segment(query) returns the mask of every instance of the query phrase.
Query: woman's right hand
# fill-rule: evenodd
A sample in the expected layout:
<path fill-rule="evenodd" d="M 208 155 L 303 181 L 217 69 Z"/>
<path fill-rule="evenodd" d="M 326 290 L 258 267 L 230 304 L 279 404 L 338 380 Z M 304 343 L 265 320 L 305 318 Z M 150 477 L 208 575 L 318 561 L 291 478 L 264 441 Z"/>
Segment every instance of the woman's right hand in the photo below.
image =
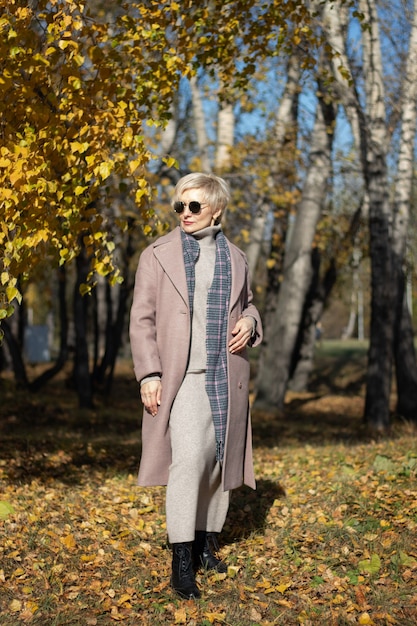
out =
<path fill-rule="evenodd" d="M 141 397 L 142 402 L 147 412 L 149 412 L 152 416 L 156 417 L 161 401 L 162 385 L 160 380 L 154 380 L 142 384 L 140 389 Z"/>

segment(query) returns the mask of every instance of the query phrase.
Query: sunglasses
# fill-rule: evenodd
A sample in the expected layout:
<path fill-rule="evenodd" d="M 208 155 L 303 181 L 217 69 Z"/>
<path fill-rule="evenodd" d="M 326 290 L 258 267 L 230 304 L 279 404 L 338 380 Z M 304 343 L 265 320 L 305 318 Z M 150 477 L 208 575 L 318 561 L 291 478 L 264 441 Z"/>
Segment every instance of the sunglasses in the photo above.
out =
<path fill-rule="evenodd" d="M 188 203 L 188 207 L 189 209 L 192 214 L 199 214 L 204 206 L 208 206 L 205 204 L 201 204 L 200 202 L 196 201 L 192 201 Z M 184 210 L 187 205 L 187 204 L 181 201 L 178 201 L 174 203 L 174 210 L 177 214 L 181 214 Z"/>

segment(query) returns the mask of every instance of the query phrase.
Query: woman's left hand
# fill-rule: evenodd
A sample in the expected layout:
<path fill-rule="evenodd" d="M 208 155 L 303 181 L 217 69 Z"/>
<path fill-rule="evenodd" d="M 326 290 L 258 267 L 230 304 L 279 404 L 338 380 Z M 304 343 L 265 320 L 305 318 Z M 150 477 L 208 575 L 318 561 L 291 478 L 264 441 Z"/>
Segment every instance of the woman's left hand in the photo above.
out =
<path fill-rule="evenodd" d="M 254 321 L 252 317 L 248 316 L 239 319 L 232 331 L 233 338 L 229 343 L 229 351 L 233 354 L 241 352 L 247 345 L 251 338 L 254 327 Z"/>

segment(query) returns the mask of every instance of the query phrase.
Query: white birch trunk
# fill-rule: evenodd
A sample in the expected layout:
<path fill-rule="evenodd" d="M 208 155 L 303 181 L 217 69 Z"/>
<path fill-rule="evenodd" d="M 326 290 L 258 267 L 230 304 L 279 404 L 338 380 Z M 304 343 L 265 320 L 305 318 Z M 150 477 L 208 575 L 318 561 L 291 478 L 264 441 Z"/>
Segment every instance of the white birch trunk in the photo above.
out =
<path fill-rule="evenodd" d="M 397 383 L 397 411 L 403 418 L 417 422 L 417 364 L 413 336 L 411 313 L 407 303 L 407 278 L 405 274 L 404 263 L 407 245 L 411 202 L 414 165 L 414 150 L 416 131 L 417 93 L 417 10 L 414 6 L 413 22 L 410 36 L 407 63 L 402 86 L 401 131 L 393 207 L 392 260 L 394 275 L 398 288 L 395 329 L 395 371 Z"/>
<path fill-rule="evenodd" d="M 350 124 L 354 142 L 358 150 L 360 150 L 361 142 L 361 138 L 360 124 L 358 114 L 358 102 L 355 90 L 349 79 L 349 74 L 351 74 L 350 62 L 346 53 L 346 36 L 348 28 L 348 10 L 346 6 L 339 3 L 335 4 L 325 2 L 322 6 L 322 11 L 323 27 L 326 33 L 326 38 L 335 53 L 331 60 L 334 77 L 336 81 L 335 89 L 343 104 L 347 118 Z"/>
<path fill-rule="evenodd" d="M 227 103 L 220 103 L 220 107 L 218 115 L 217 130 L 217 138 L 215 160 L 215 171 L 221 174 L 222 172 L 226 171 L 230 168 L 231 160 L 231 149 L 234 145 L 235 127 L 235 117 L 233 104 Z"/>
<path fill-rule="evenodd" d="M 257 403 L 283 407 L 289 376 L 292 357 L 298 333 L 307 291 L 310 285 L 312 272 L 311 259 L 311 250 L 327 187 L 331 163 L 332 127 L 334 115 L 325 119 L 323 111 L 324 105 L 320 100 L 317 107 L 315 124 L 311 140 L 310 162 L 291 238 L 286 249 L 283 278 L 279 292 L 276 310 L 266 330 L 266 343 L 261 355 L 257 380 Z"/>
<path fill-rule="evenodd" d="M 276 116 L 275 127 L 275 138 L 276 140 L 275 149 L 277 153 L 281 150 L 289 131 L 293 129 L 296 123 L 293 113 L 300 88 L 300 71 L 298 58 L 294 55 L 289 59 L 287 73 L 287 79 L 285 87 Z M 257 209 L 255 217 L 252 224 L 250 242 L 246 249 L 250 274 L 253 278 L 256 268 L 260 255 L 265 232 L 266 224 L 271 211 L 271 205 L 265 201 L 261 201 Z"/>
<path fill-rule="evenodd" d="M 414 147 L 416 134 L 417 100 L 417 11 L 415 6 L 413 23 L 410 38 L 406 70 L 402 90 L 401 133 L 395 188 L 393 230 L 393 251 L 402 258 L 405 254 L 410 213 L 414 164 Z"/>
<path fill-rule="evenodd" d="M 364 113 L 358 99 L 358 95 L 356 87 L 352 80 L 353 73 L 346 50 L 346 41 L 348 29 L 348 9 L 346 5 L 338 2 L 330 3 L 325 2 L 322 6 L 323 27 L 326 33 L 326 38 L 335 53 L 331 60 L 333 74 L 336 83 L 334 89 L 341 101 L 351 129 L 354 145 L 363 163 L 366 158 L 366 144 L 364 134 L 364 128 L 365 124 Z M 361 215 L 365 218 L 369 213 L 369 201 L 368 192 L 365 185 L 363 199 L 361 205 Z M 319 10 L 320 5 L 315 4 Z"/>
<path fill-rule="evenodd" d="M 168 122 L 162 133 L 160 143 L 160 154 L 163 156 L 169 155 L 171 151 L 176 139 L 177 133 L 177 122 L 175 114 L 175 109 L 173 105 L 170 108 L 172 116 Z"/>
<path fill-rule="evenodd" d="M 197 141 L 198 154 L 199 154 L 201 162 L 201 167 L 202 171 L 207 173 L 211 172 L 211 167 L 208 150 L 209 143 L 206 130 L 206 123 L 203 105 L 203 103 L 197 81 L 197 79 L 194 75 L 190 80 L 190 85 L 192 96 L 192 102 L 194 122 Z"/>

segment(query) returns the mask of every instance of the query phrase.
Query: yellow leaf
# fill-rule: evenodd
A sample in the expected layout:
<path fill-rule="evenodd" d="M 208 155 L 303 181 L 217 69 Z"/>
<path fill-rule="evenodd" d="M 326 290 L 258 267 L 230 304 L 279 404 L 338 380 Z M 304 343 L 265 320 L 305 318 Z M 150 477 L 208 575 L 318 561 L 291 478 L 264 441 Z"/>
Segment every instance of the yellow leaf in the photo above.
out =
<path fill-rule="evenodd" d="M 23 568 L 19 567 L 13 573 L 14 577 L 16 578 L 24 575 L 25 574 L 25 570 Z"/>
<path fill-rule="evenodd" d="M 183 607 L 175 611 L 174 615 L 175 619 L 175 624 L 185 624 L 187 620 L 187 617 L 185 609 Z"/>
<path fill-rule="evenodd" d="M 26 608 L 24 612 L 22 614 L 22 619 L 25 620 L 25 615 L 27 620 L 29 620 L 34 613 L 39 609 L 39 605 L 35 602 L 30 600 L 26 602 Z"/>
<path fill-rule="evenodd" d="M 85 59 L 84 56 L 83 56 L 79 54 L 75 54 L 73 58 L 77 65 L 79 66 L 83 65 Z"/>
<path fill-rule="evenodd" d="M 174 167 L 178 168 L 178 161 L 173 157 L 169 157 L 162 159 L 166 164 L 169 168 Z"/>
<path fill-rule="evenodd" d="M 99 173 L 101 177 L 103 180 L 109 177 L 111 173 L 113 168 L 113 164 L 111 161 L 107 161 L 100 164 L 99 169 Z"/>
<path fill-rule="evenodd" d="M 20 303 L 22 299 L 22 297 L 19 291 L 16 287 L 7 287 L 6 290 L 6 294 L 9 302 L 11 302 L 15 299 Z"/>
<path fill-rule="evenodd" d="M 219 622 L 224 622 L 226 617 L 226 613 L 207 612 L 203 614 L 209 621 L 210 623 Z"/>
<path fill-rule="evenodd" d="M 118 601 L 118 604 L 119 606 L 125 603 L 130 601 L 132 598 L 133 597 L 129 594 L 126 593 L 122 595 Z"/>
<path fill-rule="evenodd" d="M 79 77 L 71 76 L 68 79 L 69 84 L 71 84 L 74 89 L 78 90 L 80 89 L 82 84 L 80 79 Z"/>
<path fill-rule="evenodd" d="M 89 147 L 90 144 L 87 142 L 83 142 L 73 141 L 75 142 L 71 142 L 70 146 L 72 154 L 73 153 L 78 152 L 81 154 L 87 151 Z"/>
<path fill-rule="evenodd" d="M 361 614 L 359 618 L 358 623 L 363 626 L 371 626 L 375 624 L 367 612 L 365 612 Z"/>
<path fill-rule="evenodd" d="M 229 578 L 235 578 L 240 568 L 239 566 L 228 566 L 227 570 L 227 574 Z"/>
<path fill-rule="evenodd" d="M 129 163 L 129 165 L 130 173 L 133 174 L 137 168 L 141 165 L 141 161 L 139 160 L 134 160 Z"/>
<path fill-rule="evenodd" d="M 76 542 L 74 536 L 71 534 L 61 538 L 61 543 L 68 549 L 74 549 L 76 546 Z"/>
<path fill-rule="evenodd" d="M 21 611 L 22 607 L 22 605 L 21 601 L 20 601 L 16 599 L 12 600 L 9 606 L 10 610 L 13 612 L 17 612 Z"/>

